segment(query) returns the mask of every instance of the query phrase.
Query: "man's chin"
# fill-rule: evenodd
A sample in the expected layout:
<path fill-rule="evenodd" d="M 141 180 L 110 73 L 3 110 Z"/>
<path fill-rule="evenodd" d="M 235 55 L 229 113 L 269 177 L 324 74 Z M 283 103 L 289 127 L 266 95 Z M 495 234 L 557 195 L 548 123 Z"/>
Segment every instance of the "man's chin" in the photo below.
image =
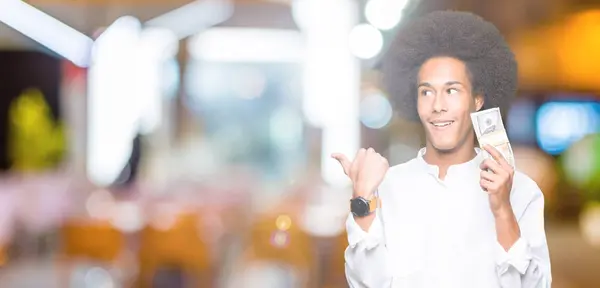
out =
<path fill-rule="evenodd" d="M 457 146 L 449 143 L 440 144 L 442 143 L 438 144 L 439 145 L 433 144 L 432 146 L 438 153 L 445 154 L 451 153 L 457 150 Z"/>

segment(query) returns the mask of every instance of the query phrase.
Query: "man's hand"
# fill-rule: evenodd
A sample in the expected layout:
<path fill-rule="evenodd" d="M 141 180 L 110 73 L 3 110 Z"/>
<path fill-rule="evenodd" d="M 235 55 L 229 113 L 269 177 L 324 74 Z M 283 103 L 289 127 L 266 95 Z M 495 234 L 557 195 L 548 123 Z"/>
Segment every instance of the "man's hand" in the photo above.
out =
<path fill-rule="evenodd" d="M 367 149 L 361 148 L 357 153 L 353 161 L 350 161 L 345 155 L 338 153 L 332 154 L 332 158 L 338 160 L 342 167 L 345 174 L 349 177 L 353 184 L 354 192 L 354 197 L 361 196 L 367 199 L 369 199 L 383 180 L 386 173 L 389 168 L 389 163 L 385 158 L 371 148 Z"/>
<path fill-rule="evenodd" d="M 512 189 L 514 170 L 512 166 L 507 162 L 499 151 L 490 145 L 486 145 L 483 147 L 494 159 L 487 159 L 482 162 L 480 167 L 482 170 L 480 184 L 483 189 L 488 192 L 489 196 L 491 210 L 496 217 L 503 216 L 511 216 L 506 213 L 513 213 L 510 201 L 510 194 Z"/>

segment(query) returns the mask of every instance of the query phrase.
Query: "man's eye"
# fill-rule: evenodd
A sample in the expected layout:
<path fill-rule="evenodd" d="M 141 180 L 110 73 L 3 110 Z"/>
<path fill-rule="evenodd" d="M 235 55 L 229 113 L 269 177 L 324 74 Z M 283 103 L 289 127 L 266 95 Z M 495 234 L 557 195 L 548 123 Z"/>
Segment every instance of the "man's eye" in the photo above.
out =
<path fill-rule="evenodd" d="M 421 95 L 426 96 L 432 95 L 433 94 L 432 91 L 428 90 L 422 90 L 421 93 Z"/>
<path fill-rule="evenodd" d="M 448 94 L 453 94 L 458 93 L 458 89 L 453 88 L 449 88 L 447 91 Z"/>

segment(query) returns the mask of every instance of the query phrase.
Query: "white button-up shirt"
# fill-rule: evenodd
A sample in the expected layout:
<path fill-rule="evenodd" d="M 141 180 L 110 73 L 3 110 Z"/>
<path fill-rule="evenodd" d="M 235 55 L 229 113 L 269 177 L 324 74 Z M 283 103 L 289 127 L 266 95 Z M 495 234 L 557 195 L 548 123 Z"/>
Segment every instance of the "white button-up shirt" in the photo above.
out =
<path fill-rule="evenodd" d="M 524 174 L 515 171 L 511 196 L 511 204 L 520 228 L 521 236 L 507 252 L 497 241 L 494 216 L 491 211 L 488 196 L 480 186 L 480 164 L 484 158 L 483 153 L 477 148 L 477 156 L 469 162 L 449 167 L 445 180 L 439 180 L 439 167 L 425 163 L 423 156 L 426 149 L 421 149 L 417 157 L 405 163 L 390 168 L 378 190 L 382 206 L 376 210 L 376 216 L 368 232 L 361 230 L 350 213 L 346 223 L 349 243 L 345 253 L 347 279 L 351 287 L 404 287 L 417 288 L 421 287 L 442 288 L 446 287 L 467 288 L 503 288 L 538 287 L 547 288 L 551 286 L 550 262 L 544 227 L 544 197 L 536 183 Z"/>

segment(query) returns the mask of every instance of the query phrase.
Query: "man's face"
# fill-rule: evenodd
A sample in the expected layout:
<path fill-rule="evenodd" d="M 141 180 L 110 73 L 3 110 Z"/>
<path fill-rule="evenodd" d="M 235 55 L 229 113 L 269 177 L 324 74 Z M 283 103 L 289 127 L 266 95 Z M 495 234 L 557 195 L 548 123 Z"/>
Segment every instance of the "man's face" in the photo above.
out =
<path fill-rule="evenodd" d="M 466 66 L 462 61 L 448 57 L 436 57 L 428 60 L 421 66 L 418 76 L 418 96 L 417 108 L 420 119 L 425 128 L 427 140 L 437 151 L 450 152 L 463 145 L 473 135 L 470 113 L 477 111 L 483 106 L 483 97 L 472 95 L 472 86 Z"/>

